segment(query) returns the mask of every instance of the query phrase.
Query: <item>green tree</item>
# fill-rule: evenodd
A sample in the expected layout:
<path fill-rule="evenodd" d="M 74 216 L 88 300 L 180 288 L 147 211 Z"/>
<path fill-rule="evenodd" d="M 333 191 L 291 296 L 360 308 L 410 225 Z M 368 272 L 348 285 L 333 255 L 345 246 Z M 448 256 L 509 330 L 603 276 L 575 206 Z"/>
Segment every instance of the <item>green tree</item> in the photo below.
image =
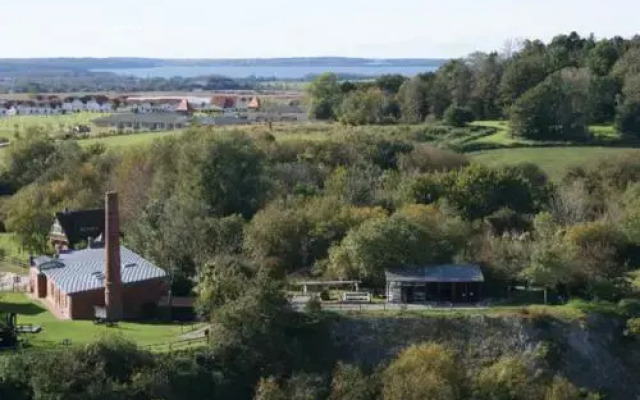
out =
<path fill-rule="evenodd" d="M 310 239 L 311 223 L 301 208 L 290 208 L 275 204 L 256 214 L 247 229 L 245 247 L 255 259 L 259 260 L 267 265 L 272 265 L 282 272 L 292 272 L 308 266 L 312 261 L 310 257 Z"/>
<path fill-rule="evenodd" d="M 462 398 L 462 372 L 451 354 L 440 345 L 427 343 L 412 346 L 404 350 L 389 366 L 383 373 L 383 399 L 388 400 L 402 399 L 407 400 L 422 400 L 426 399 L 439 400 L 452 400 Z"/>
<path fill-rule="evenodd" d="M 380 124 L 392 118 L 392 116 L 386 115 L 387 105 L 389 101 L 383 91 L 375 88 L 365 90 L 359 90 L 351 92 L 347 94 L 341 104 L 339 114 L 339 118 L 342 123 L 350 125 Z"/>
<path fill-rule="evenodd" d="M 274 377 L 260 379 L 256 391 L 255 396 L 252 398 L 255 400 L 290 400 L 286 392 L 278 383 Z"/>
<path fill-rule="evenodd" d="M 508 62 L 501 80 L 499 88 L 500 96 L 502 103 L 507 107 L 511 106 L 518 98 L 544 80 L 546 76 L 546 69 L 543 56 L 537 53 L 531 55 L 519 56 Z"/>
<path fill-rule="evenodd" d="M 339 363 L 334 370 L 329 400 L 370 400 L 378 398 L 380 389 L 380 382 L 374 377 L 367 376 L 358 366 L 343 363 Z"/>
<path fill-rule="evenodd" d="M 530 264 L 521 273 L 521 277 L 530 283 L 545 289 L 545 304 L 547 300 L 547 290 L 555 288 L 561 284 L 567 284 L 571 282 L 575 275 L 575 270 L 571 254 L 571 250 L 558 227 L 554 223 L 550 214 L 546 213 L 542 213 L 537 215 L 534 221 L 534 225 L 536 236 L 536 241 L 532 244 Z"/>
<path fill-rule="evenodd" d="M 631 48 L 627 51 L 620 57 L 612 68 L 610 75 L 622 81 L 623 80 L 630 76 L 637 76 L 640 72 L 640 46 L 636 46 Z"/>
<path fill-rule="evenodd" d="M 199 268 L 196 290 L 197 297 L 196 308 L 201 316 L 208 316 L 216 308 L 238 299 L 246 288 L 250 286 L 250 282 L 254 277 L 257 269 L 252 265 L 244 260 L 236 256 L 217 256 L 211 261 Z"/>
<path fill-rule="evenodd" d="M 449 98 L 451 103 L 464 107 L 468 105 L 472 94 L 473 86 L 473 74 L 471 68 L 462 60 L 452 60 L 440 67 L 436 73 L 436 81 L 440 81 L 443 86 L 447 88 Z"/>
<path fill-rule="evenodd" d="M 400 88 L 397 95 L 401 113 L 403 120 L 409 123 L 419 123 L 424 121 L 430 110 L 429 97 L 429 93 L 430 85 L 429 81 L 419 77 L 415 77 L 405 81 Z"/>
<path fill-rule="evenodd" d="M 375 283 L 381 283 L 385 269 L 406 265 L 425 265 L 450 261 L 454 254 L 461 248 L 468 233 L 463 224 L 456 220 L 449 220 L 435 208 L 430 206 L 414 206 L 402 210 L 388 218 L 370 219 L 350 231 L 341 243 L 330 250 L 329 259 L 329 274 L 342 278 L 365 278 Z"/>
<path fill-rule="evenodd" d="M 615 120 L 616 129 L 620 132 L 631 135 L 640 136 L 640 102 L 629 101 L 631 102 L 625 102 L 618 108 Z"/>
<path fill-rule="evenodd" d="M 475 163 L 468 167 L 457 171 L 453 171 L 442 177 L 441 186 L 444 190 L 444 197 L 466 218 L 472 220 L 487 216 L 504 207 L 509 208 L 520 213 L 529 213 L 537 211 L 546 201 L 548 197 L 548 185 L 543 173 L 537 168 L 530 172 L 527 168 L 514 167 L 500 168 L 489 168 Z"/>
<path fill-rule="evenodd" d="M 337 115 L 337 111 L 341 101 L 341 88 L 336 75 L 331 73 L 324 73 L 312 81 L 306 88 L 306 93 L 309 104 L 309 116 L 315 119 L 324 120 L 335 119 Z"/>
<path fill-rule="evenodd" d="M 47 173 L 54 166 L 53 162 L 56 151 L 56 145 L 47 137 L 46 133 L 38 129 L 33 128 L 26 131 L 26 136 L 22 139 L 14 141 L 11 146 L 7 155 L 7 164 L 6 175 L 13 189 L 17 190 L 33 182 Z"/>
<path fill-rule="evenodd" d="M 445 112 L 443 117 L 446 124 L 455 127 L 464 127 L 475 119 L 475 117 L 470 109 L 463 107 L 459 107 L 452 104 Z"/>
<path fill-rule="evenodd" d="M 604 77 L 592 76 L 588 90 L 586 110 L 587 116 L 587 121 L 592 124 L 597 123 L 611 123 L 615 117 L 617 100 L 620 90 L 620 86 L 617 79 L 605 76 Z"/>
<path fill-rule="evenodd" d="M 545 400 L 578 400 L 583 398 L 581 395 L 579 390 L 569 381 L 565 378 L 556 376 L 553 380 L 551 384 L 547 390 L 545 396 Z"/>
<path fill-rule="evenodd" d="M 505 357 L 500 359 L 494 364 L 482 369 L 477 376 L 474 383 L 474 398 L 481 400 L 532 400 L 544 398 L 544 395 L 540 383 L 536 381 L 535 376 L 520 358 L 512 357 Z"/>
<path fill-rule="evenodd" d="M 400 88 L 407 79 L 404 75 L 396 74 L 386 74 L 381 76 L 376 79 L 375 84 L 379 89 L 388 94 L 394 95 L 397 94 Z"/>
<path fill-rule="evenodd" d="M 490 54 L 476 53 L 470 56 L 471 67 L 474 75 L 474 83 L 471 95 L 469 106 L 473 113 L 477 118 L 482 120 L 491 119 L 499 119 L 502 115 L 502 111 L 500 105 L 500 96 L 499 89 L 504 67 L 503 63 L 496 52 Z"/>
<path fill-rule="evenodd" d="M 189 137 L 183 147 L 178 159 L 178 180 L 176 189 L 197 199 L 202 199 L 212 215 L 222 217 L 234 214 L 240 214 L 247 218 L 251 216 L 261 207 L 267 189 L 263 175 L 263 154 L 258 150 L 250 139 L 240 134 L 220 136 Z"/>
<path fill-rule="evenodd" d="M 512 135 L 533 140 L 583 140 L 589 137 L 586 125 L 585 109 L 579 104 L 587 96 L 569 79 L 561 74 L 554 74 L 537 86 L 523 94 L 515 103 L 511 109 L 510 116 L 512 131 Z"/>
<path fill-rule="evenodd" d="M 593 49 L 592 48 L 587 57 L 587 65 L 594 74 L 602 77 L 607 76 L 618 59 L 620 55 L 620 49 L 618 48 L 613 40 L 603 39 L 597 43 Z"/>

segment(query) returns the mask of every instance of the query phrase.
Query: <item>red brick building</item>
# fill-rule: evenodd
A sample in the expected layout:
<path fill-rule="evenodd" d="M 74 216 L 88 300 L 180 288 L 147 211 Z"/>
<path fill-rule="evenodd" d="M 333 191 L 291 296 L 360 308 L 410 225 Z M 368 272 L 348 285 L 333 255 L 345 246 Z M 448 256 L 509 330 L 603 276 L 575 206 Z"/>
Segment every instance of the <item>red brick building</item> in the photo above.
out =
<path fill-rule="evenodd" d="M 104 219 L 93 225 L 104 227 L 104 233 L 98 237 L 87 238 L 89 247 L 80 251 L 62 246 L 57 257 L 39 257 L 31 261 L 30 276 L 31 295 L 44 301 L 58 317 L 72 319 L 93 319 L 98 315 L 109 320 L 134 319 L 143 317 L 146 312 L 157 305 L 161 297 L 167 293 L 168 286 L 166 272 L 132 251 L 119 244 L 119 221 L 117 193 L 108 193 L 106 197 L 106 211 L 102 213 Z M 64 236 L 68 237 L 67 233 L 55 232 L 59 241 Z M 58 225 L 63 227 L 58 218 Z"/>

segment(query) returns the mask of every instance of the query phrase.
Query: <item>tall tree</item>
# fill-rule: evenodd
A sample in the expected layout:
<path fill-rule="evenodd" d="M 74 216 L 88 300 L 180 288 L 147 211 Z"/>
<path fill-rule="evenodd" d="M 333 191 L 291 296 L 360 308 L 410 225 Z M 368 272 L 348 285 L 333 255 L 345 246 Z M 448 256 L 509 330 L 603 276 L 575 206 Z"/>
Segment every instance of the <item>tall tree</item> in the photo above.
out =
<path fill-rule="evenodd" d="M 341 101 L 341 88 L 336 75 L 332 73 L 324 73 L 312 81 L 307 87 L 306 92 L 309 104 L 309 114 L 311 118 L 322 120 L 336 119 L 337 111 Z"/>

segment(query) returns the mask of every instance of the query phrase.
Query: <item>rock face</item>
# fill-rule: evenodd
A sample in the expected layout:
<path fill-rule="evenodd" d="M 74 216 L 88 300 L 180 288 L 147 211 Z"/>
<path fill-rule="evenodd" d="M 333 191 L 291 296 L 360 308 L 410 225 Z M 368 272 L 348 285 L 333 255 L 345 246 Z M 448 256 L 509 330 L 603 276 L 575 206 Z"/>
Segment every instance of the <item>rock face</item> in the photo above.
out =
<path fill-rule="evenodd" d="M 390 361 L 403 349 L 410 345 L 428 341 L 444 344 L 456 353 L 469 371 L 487 364 L 502 356 L 526 354 L 537 360 L 542 368 L 562 374 L 578 386 L 600 391 L 614 399 L 634 399 L 640 396 L 640 373 L 636 372 L 640 366 L 640 346 L 622 335 L 624 323 L 617 319 L 591 316 L 587 321 L 562 321 L 548 317 L 498 316 L 475 315 L 471 316 L 422 317 L 418 316 L 377 317 L 355 316 L 337 318 L 332 324 L 333 341 L 342 360 L 371 367 Z"/>

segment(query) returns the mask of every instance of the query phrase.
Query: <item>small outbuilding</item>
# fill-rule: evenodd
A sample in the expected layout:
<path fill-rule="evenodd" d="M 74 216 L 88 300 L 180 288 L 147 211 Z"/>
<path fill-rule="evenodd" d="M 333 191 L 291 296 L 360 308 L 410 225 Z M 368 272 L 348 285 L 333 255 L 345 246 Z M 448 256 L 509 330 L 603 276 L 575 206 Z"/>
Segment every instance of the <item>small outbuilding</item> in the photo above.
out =
<path fill-rule="evenodd" d="M 385 271 L 387 300 L 393 303 L 420 303 L 445 301 L 459 303 L 477 302 L 481 297 L 481 286 L 484 281 L 484 277 L 479 266 L 475 265 L 440 265 L 436 266 L 408 266 L 396 268 Z"/>

